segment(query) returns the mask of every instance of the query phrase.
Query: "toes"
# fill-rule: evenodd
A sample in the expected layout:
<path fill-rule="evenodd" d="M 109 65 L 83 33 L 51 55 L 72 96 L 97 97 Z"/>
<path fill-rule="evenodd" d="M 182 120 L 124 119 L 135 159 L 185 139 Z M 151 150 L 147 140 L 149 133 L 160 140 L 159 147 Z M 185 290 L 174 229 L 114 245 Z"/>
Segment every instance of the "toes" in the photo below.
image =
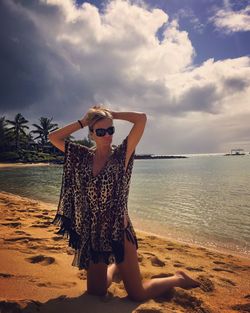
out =
<path fill-rule="evenodd" d="M 183 281 L 183 287 L 181 288 L 185 289 L 188 289 L 200 287 L 200 285 L 201 285 L 199 281 L 195 280 L 190 277 L 184 272 L 180 270 L 176 271 L 176 273 L 178 277 L 182 276 L 181 277 Z"/>

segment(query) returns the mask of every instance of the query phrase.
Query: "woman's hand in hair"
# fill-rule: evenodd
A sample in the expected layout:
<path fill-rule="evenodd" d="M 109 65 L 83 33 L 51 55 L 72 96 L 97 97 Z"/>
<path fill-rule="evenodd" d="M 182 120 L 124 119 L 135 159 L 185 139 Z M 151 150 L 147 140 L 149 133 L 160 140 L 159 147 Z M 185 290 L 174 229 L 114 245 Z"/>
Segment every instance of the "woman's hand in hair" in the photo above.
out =
<path fill-rule="evenodd" d="M 80 119 L 84 127 L 88 126 L 89 125 L 90 113 L 94 111 L 93 108 L 90 108 L 84 116 Z"/>

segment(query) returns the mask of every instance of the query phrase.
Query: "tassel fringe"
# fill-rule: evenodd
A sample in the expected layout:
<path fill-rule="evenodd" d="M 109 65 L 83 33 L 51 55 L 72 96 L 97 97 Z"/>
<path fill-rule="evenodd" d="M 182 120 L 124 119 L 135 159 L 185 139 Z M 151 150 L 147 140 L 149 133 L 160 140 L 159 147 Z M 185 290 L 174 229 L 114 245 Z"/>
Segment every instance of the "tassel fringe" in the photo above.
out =
<path fill-rule="evenodd" d="M 80 248 L 80 236 L 76 231 L 72 229 L 71 225 L 71 221 L 70 218 L 68 218 L 62 215 L 58 214 L 57 213 L 53 221 L 51 222 L 54 224 L 60 226 L 60 228 L 58 232 L 55 233 L 63 236 L 64 237 L 69 238 L 69 247 L 71 247 L 76 250 Z"/>

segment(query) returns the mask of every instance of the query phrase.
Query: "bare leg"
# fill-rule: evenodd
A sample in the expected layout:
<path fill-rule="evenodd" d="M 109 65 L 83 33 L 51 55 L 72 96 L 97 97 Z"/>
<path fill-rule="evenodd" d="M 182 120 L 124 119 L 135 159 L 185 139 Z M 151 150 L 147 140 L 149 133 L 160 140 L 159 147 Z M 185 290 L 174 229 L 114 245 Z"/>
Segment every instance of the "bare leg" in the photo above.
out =
<path fill-rule="evenodd" d="M 182 271 L 177 271 L 172 277 L 162 278 L 154 278 L 150 280 L 143 282 L 144 294 L 145 299 L 147 299 L 162 295 L 170 290 L 171 288 L 176 287 L 180 287 L 184 289 L 189 289 L 198 287 L 200 284 L 198 281 L 194 280 Z"/>
<path fill-rule="evenodd" d="M 113 281 L 115 281 L 116 276 L 119 272 L 119 270 L 116 264 L 114 263 L 108 266 L 107 275 L 107 288 L 109 288 L 109 287 Z"/>
<path fill-rule="evenodd" d="M 87 291 L 89 294 L 96 295 L 105 295 L 107 291 L 107 265 L 103 263 L 99 263 L 95 264 L 91 261 L 89 267 L 87 271 Z"/>
<path fill-rule="evenodd" d="M 135 246 L 131 242 L 127 240 L 125 235 L 125 258 L 123 262 L 117 265 L 119 270 L 126 290 L 130 298 L 135 301 L 144 301 L 154 297 L 163 295 L 167 292 L 174 287 L 180 287 L 186 289 L 194 288 L 200 286 L 199 282 L 194 280 L 182 271 L 177 271 L 172 277 L 162 278 L 156 278 L 146 281 L 142 282 L 142 279 L 139 267 L 137 253 Z"/>

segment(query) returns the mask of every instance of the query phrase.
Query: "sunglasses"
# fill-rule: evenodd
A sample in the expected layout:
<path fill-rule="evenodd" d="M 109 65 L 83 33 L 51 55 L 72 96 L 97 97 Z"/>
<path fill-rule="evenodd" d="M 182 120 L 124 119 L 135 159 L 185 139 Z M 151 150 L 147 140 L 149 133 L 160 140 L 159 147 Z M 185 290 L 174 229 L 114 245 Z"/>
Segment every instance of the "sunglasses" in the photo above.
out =
<path fill-rule="evenodd" d="M 95 131 L 96 135 L 99 137 L 105 136 L 106 132 L 110 135 L 113 135 L 115 131 L 115 127 L 113 126 L 110 127 L 106 129 L 102 128 L 98 128 L 94 130 L 91 131 Z"/>

